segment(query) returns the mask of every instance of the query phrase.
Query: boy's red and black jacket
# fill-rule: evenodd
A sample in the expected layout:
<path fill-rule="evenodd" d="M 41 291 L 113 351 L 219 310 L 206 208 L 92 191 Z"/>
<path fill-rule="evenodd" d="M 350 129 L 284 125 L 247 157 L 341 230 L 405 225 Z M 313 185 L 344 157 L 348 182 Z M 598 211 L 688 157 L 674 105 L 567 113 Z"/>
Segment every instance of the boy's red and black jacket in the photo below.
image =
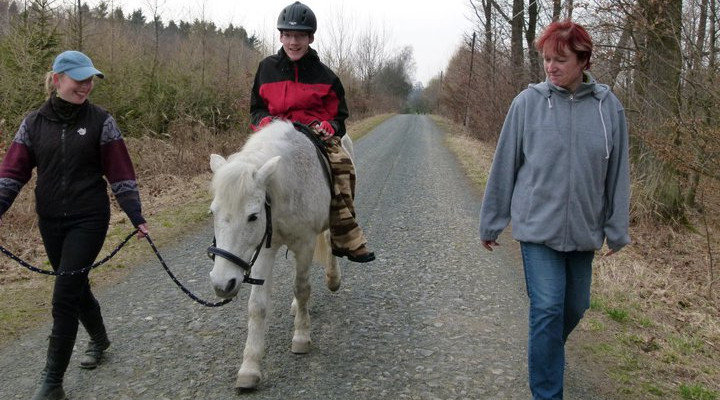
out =
<path fill-rule="evenodd" d="M 22 122 L 0 166 L 0 217 L 11 206 L 22 187 L 30 180 L 33 168 L 37 167 L 37 181 L 35 190 L 37 214 L 41 217 L 50 218 L 110 212 L 106 178 L 118 203 L 135 226 L 146 222 L 142 216 L 140 199 L 134 171 L 127 149 L 115 120 L 107 111 L 86 101 L 77 111 L 76 117 L 71 121 L 63 121 L 54 110 L 52 103 L 55 95 L 39 108 L 29 113 Z"/>
<path fill-rule="evenodd" d="M 336 136 L 341 137 L 346 133 L 345 122 L 348 116 L 344 89 L 340 80 L 333 71 L 321 62 L 315 50 L 309 49 L 308 53 L 296 62 L 291 61 L 282 48 L 276 54 L 268 57 L 261 61 L 256 74 L 251 96 L 251 124 L 256 127 L 264 117 L 279 118 L 308 125 L 314 122 L 328 121 L 334 128 Z"/>

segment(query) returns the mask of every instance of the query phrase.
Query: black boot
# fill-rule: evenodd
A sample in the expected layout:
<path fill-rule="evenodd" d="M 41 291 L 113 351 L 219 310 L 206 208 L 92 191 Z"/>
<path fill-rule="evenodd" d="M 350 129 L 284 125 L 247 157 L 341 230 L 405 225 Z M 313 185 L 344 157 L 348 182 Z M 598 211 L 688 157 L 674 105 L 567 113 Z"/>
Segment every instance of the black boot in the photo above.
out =
<path fill-rule="evenodd" d="M 95 369 L 101 362 L 105 351 L 111 344 L 107 335 L 103 320 L 98 308 L 96 314 L 81 316 L 80 320 L 90 336 L 90 340 L 84 354 L 80 362 L 80 368 L 87 369 Z"/>
<path fill-rule="evenodd" d="M 68 366 L 72 353 L 74 344 L 74 340 L 67 339 L 54 336 L 50 336 L 47 355 L 46 366 L 42 373 L 40 385 L 31 400 L 63 400 L 67 399 L 62 385 L 64 374 Z"/>
<path fill-rule="evenodd" d="M 86 350 L 84 355 L 81 359 L 80 364 L 80 368 L 87 369 L 94 369 L 101 363 L 105 350 L 110 346 L 110 342 L 106 335 L 104 337 L 99 339 L 100 340 L 91 339 Z"/>

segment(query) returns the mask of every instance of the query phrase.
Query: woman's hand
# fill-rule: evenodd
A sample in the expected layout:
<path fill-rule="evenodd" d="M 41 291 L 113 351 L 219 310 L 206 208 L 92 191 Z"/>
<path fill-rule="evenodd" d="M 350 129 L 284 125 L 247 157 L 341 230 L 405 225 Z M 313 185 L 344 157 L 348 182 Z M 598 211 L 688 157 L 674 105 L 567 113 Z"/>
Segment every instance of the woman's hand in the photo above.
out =
<path fill-rule="evenodd" d="M 486 250 L 493 251 L 493 246 L 500 246 L 500 244 L 494 240 L 482 240 L 483 248 L 484 246 Z"/>
<path fill-rule="evenodd" d="M 144 223 L 139 225 L 138 226 L 137 238 L 140 239 L 145 238 L 148 234 L 148 230 L 147 225 L 148 224 Z"/>

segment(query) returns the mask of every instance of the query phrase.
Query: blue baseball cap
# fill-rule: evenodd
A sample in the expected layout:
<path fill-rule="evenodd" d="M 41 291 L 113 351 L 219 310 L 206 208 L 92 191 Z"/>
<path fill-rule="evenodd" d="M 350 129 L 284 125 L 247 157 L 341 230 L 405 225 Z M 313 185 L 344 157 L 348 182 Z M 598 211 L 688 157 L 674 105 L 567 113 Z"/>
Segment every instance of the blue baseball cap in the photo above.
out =
<path fill-rule="evenodd" d="M 74 80 L 79 81 L 85 80 L 93 76 L 97 76 L 100 78 L 104 78 L 104 74 L 95 68 L 90 58 L 81 52 L 72 50 L 62 52 L 56 57 L 52 68 L 54 73 L 64 73 Z"/>

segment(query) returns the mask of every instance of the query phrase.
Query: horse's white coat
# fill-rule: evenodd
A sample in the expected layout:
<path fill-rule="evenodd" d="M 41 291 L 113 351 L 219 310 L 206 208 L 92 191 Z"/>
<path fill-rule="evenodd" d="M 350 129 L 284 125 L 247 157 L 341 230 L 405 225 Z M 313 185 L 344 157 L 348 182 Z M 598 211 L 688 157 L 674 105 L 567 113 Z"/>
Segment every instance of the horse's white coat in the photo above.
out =
<path fill-rule="evenodd" d="M 211 155 L 210 164 L 214 173 L 212 184 L 214 197 L 211 207 L 214 217 L 214 225 L 217 247 L 230 252 L 249 262 L 265 231 L 266 219 L 264 204 L 266 196 L 270 199 L 273 231 L 271 248 L 262 248 L 250 276 L 266 280 L 263 286 L 252 285 L 248 304 L 248 332 L 242 364 L 237 377 L 236 388 L 256 388 L 261 379 L 260 363 L 265 351 L 266 316 L 271 312 L 272 270 L 277 251 L 283 244 L 295 255 L 294 299 L 292 305 L 295 326 L 291 349 L 295 353 L 307 353 L 310 348 L 310 325 L 308 302 L 310 294 L 309 267 L 314 258 L 325 265 L 326 284 L 333 291 L 340 287 L 340 271 L 336 260 L 331 253 L 328 228 L 329 218 L 330 190 L 313 144 L 295 129 L 291 123 L 278 121 L 253 134 L 240 151 L 227 159 L 215 154 Z M 242 285 L 244 270 L 221 257 L 215 257 L 214 267 L 210 274 L 212 285 L 219 296 L 226 298 L 234 297 Z M 352 143 L 347 135 L 343 139 L 344 147 L 352 154 Z"/>

